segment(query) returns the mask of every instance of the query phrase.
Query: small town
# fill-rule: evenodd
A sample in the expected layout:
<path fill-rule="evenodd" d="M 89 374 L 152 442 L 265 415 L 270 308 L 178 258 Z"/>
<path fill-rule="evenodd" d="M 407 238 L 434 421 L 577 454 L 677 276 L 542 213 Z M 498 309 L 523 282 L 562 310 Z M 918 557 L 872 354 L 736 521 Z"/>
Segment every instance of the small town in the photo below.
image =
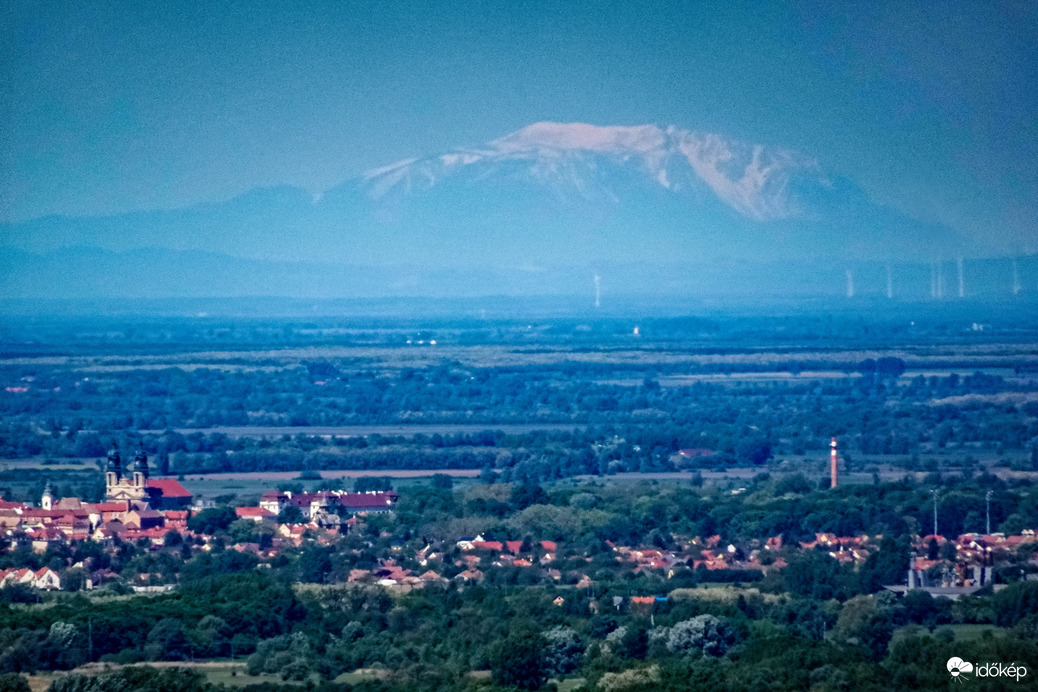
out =
<path fill-rule="evenodd" d="M 413 542 L 392 541 L 379 552 L 371 553 L 376 544 L 365 524 L 371 517 L 393 512 L 400 496 L 394 491 L 349 492 L 344 490 L 305 492 L 271 490 L 263 494 L 258 505 L 217 508 L 195 506 L 191 493 L 176 479 L 150 477 L 147 455 L 141 449 L 126 467 L 117 448 L 111 450 L 106 464 L 106 498 L 100 503 L 81 502 L 78 498 L 54 498 L 48 485 L 37 506 L 0 500 L 0 523 L 7 548 L 6 563 L 29 560 L 0 570 L 0 586 L 21 585 L 43 590 L 90 590 L 117 579 L 136 591 L 167 590 L 177 586 L 166 574 L 126 567 L 121 574 L 111 570 L 111 559 L 128 543 L 145 554 L 189 556 L 197 551 L 231 550 L 255 556 L 258 568 L 269 567 L 283 551 L 308 545 L 331 546 L 347 535 L 368 536 L 353 553 L 374 555 L 372 567 L 349 569 L 344 582 L 408 589 L 454 581 L 461 584 L 482 582 L 487 569 L 516 567 L 529 572 L 524 583 L 551 582 L 591 590 L 594 581 L 578 564 L 595 560 L 585 550 L 532 536 L 519 540 L 498 540 L 481 534 L 429 542 L 416 549 Z M 862 566 L 878 548 L 884 536 L 841 536 L 818 532 L 812 541 L 785 542 L 780 535 L 727 544 L 719 534 L 707 537 L 672 535 L 669 548 L 604 542 L 618 571 L 648 573 L 670 580 L 698 572 L 701 581 L 758 581 L 787 567 L 789 556 L 810 550 L 844 566 Z M 950 538 L 934 534 L 915 537 L 902 583 L 883 586 L 897 594 L 916 589 L 953 600 L 995 583 L 995 568 L 1018 564 L 1029 571 L 1038 567 L 1038 539 L 1032 529 L 1017 534 L 965 534 Z M 76 550 L 79 543 L 94 543 L 104 551 Z M 79 553 L 92 555 L 76 561 Z"/>

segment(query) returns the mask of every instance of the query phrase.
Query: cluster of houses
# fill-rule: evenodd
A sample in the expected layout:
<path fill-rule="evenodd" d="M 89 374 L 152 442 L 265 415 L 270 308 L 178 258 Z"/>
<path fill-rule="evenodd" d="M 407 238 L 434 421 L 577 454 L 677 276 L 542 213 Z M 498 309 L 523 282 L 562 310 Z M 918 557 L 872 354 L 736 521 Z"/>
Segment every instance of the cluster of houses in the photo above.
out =
<path fill-rule="evenodd" d="M 164 546 L 166 536 L 174 531 L 209 549 L 210 536 L 196 536 L 186 527 L 195 508 L 191 493 L 173 478 L 149 478 L 146 455 L 138 451 L 131 469 L 124 469 L 117 449 L 109 453 L 105 502 L 90 503 L 74 498 L 56 499 L 48 486 L 38 507 L 0 500 L 0 535 L 24 537 L 38 554 L 55 544 L 90 540 L 107 544 L 148 539 L 154 547 Z M 554 541 L 498 541 L 481 535 L 419 548 L 411 559 L 400 560 L 403 544 L 394 544 L 373 569 L 351 569 L 348 582 L 412 588 L 448 582 L 447 574 L 460 583 L 481 581 L 488 567 L 536 569 L 540 578 L 588 586 L 591 580 L 572 561 L 593 561 L 584 554 L 567 555 L 569 568 L 565 576 L 556 568 L 561 548 Z M 819 532 L 813 540 L 785 546 L 781 535 L 739 544 L 725 544 L 719 535 L 704 538 L 675 536 L 676 548 L 622 546 L 607 542 L 613 561 L 636 572 L 651 571 L 672 578 L 681 570 L 752 570 L 766 573 L 784 568 L 791 552 L 813 550 L 823 552 L 838 563 L 860 565 L 878 548 L 881 537 L 857 536 L 845 537 Z M 258 544 L 236 544 L 235 550 L 254 553 L 261 559 L 273 557 L 281 548 L 310 541 L 328 545 L 359 522 L 358 516 L 392 511 L 399 497 L 394 491 L 365 492 L 327 491 L 296 493 L 275 490 L 264 494 L 256 506 L 235 508 L 236 518 L 268 526 L 273 537 L 264 549 Z M 1038 541 L 1032 530 L 1014 536 L 965 534 L 953 540 L 940 536 L 918 537 L 905 584 L 890 586 L 891 590 L 925 589 L 934 594 L 952 597 L 972 592 L 993 580 L 993 566 L 1022 560 L 1021 549 Z M 58 573 L 48 568 L 35 570 L 22 566 L 0 572 L 0 587 L 17 583 L 45 589 L 62 588 Z M 1038 572 L 1038 552 L 1028 554 Z M 87 586 L 104 577 L 98 574 Z"/>
<path fill-rule="evenodd" d="M 294 493 L 276 490 L 267 492 L 261 497 L 258 507 L 239 508 L 239 516 L 252 518 L 256 520 L 275 519 L 283 512 L 291 507 L 298 509 L 302 515 L 311 522 L 322 524 L 334 524 L 342 512 L 351 514 L 362 513 L 381 513 L 391 511 L 398 500 L 398 495 L 393 491 L 372 491 L 361 493 L 339 490 L 308 493 Z"/>
<path fill-rule="evenodd" d="M 358 523 L 357 515 L 377 514 L 392 511 L 398 499 L 398 494 L 393 491 L 350 492 L 342 490 L 296 493 L 274 490 L 264 494 L 257 506 L 245 506 L 235 508 L 237 518 L 250 520 L 273 528 L 279 537 L 297 546 L 308 540 L 314 540 L 320 544 L 327 544 Z M 290 507 L 298 510 L 297 521 L 290 520 L 283 515 Z M 258 552 L 254 546 L 248 546 Z"/>
<path fill-rule="evenodd" d="M 156 539 L 170 530 L 184 530 L 189 513 L 187 509 L 152 509 L 147 505 L 124 499 L 110 499 L 97 503 L 82 502 L 77 498 L 54 498 L 48 485 L 42 496 L 40 506 L 35 507 L 21 503 L 0 501 L 0 533 L 7 535 L 22 534 L 31 542 L 35 552 L 43 553 L 53 544 L 87 540 L 103 542 L 119 537 L 130 541 L 145 537 Z M 156 486 L 167 492 L 166 498 L 175 496 L 190 501 L 191 495 L 174 479 L 161 479 L 161 485 L 155 480 Z"/>
<path fill-rule="evenodd" d="M 202 538 L 206 550 L 210 536 L 197 536 L 188 529 L 188 519 L 201 508 L 187 504 L 184 509 L 152 509 L 145 503 L 128 499 L 114 499 L 110 493 L 105 502 L 91 503 L 74 498 L 54 499 L 48 485 L 38 507 L 23 503 L 0 501 L 0 535 L 30 541 L 34 553 L 43 554 L 52 546 L 79 541 L 93 541 L 111 546 L 118 540 L 130 542 L 146 539 L 156 548 L 164 546 L 167 535 L 174 532 L 183 538 Z M 358 522 L 357 515 L 390 511 L 398 498 L 395 492 L 350 493 L 342 491 L 293 494 L 289 492 L 272 491 L 265 494 L 259 506 L 236 508 L 236 517 L 267 524 L 274 529 L 275 545 L 263 552 L 257 544 L 235 545 L 236 549 L 269 558 L 285 545 L 299 546 L 307 539 L 326 544 Z M 27 567 L 0 571 L 0 588 L 17 583 L 50 590 L 62 588 L 59 575 L 49 568 L 35 571 Z M 152 479 L 148 482 L 164 489 L 167 497 L 193 497 L 180 483 L 171 479 Z M 304 510 L 296 522 L 278 522 L 279 515 L 289 506 Z M 116 574 L 95 574 L 87 583 L 87 589 Z"/>
<path fill-rule="evenodd" d="M 0 569 L 0 588 L 20 584 L 39 589 L 50 590 L 61 588 L 60 578 L 57 572 L 47 566 L 34 571 L 28 568 L 22 568 L 6 570 Z"/>
<path fill-rule="evenodd" d="M 557 542 L 544 540 L 531 543 L 524 541 L 505 541 L 487 540 L 482 534 L 474 537 L 463 537 L 455 542 L 454 547 L 462 554 L 453 557 L 453 565 L 461 570 L 452 578 L 459 583 L 475 583 L 485 578 L 480 566 L 529 568 L 538 567 L 545 569 L 545 577 L 559 582 L 562 578 L 562 573 L 551 567 L 559 548 Z M 421 588 L 430 584 L 447 584 L 450 580 L 432 568 L 438 564 L 442 566 L 449 557 L 445 551 L 451 544 L 446 544 L 438 549 L 428 544 L 414 553 L 414 561 L 426 571 L 419 574 L 398 564 L 395 558 L 380 559 L 378 566 L 372 569 L 350 569 L 348 583 L 374 583 L 388 587 Z M 404 546 L 395 546 L 393 550 L 402 550 Z"/>
<path fill-rule="evenodd" d="M 616 563 L 628 565 L 634 573 L 650 571 L 672 578 L 682 569 L 714 571 L 725 570 L 769 572 L 785 568 L 790 553 L 812 550 L 818 551 L 839 563 L 860 566 L 878 549 L 882 536 L 859 536 L 843 537 L 828 533 L 817 533 L 813 540 L 786 545 L 781 535 L 743 545 L 723 544 L 720 536 L 676 538 L 680 546 L 673 550 L 656 547 L 632 547 L 606 542 Z M 1016 536 L 965 534 L 952 541 L 955 547 L 953 560 L 929 557 L 936 547 L 941 554 L 948 554 L 944 545 L 950 541 L 941 536 L 924 536 L 914 541 L 915 553 L 908 568 L 907 584 L 889 587 L 896 591 L 918 588 L 930 591 L 934 595 L 954 598 L 963 593 L 971 593 L 993 580 L 993 566 L 1020 560 L 1019 549 L 1037 541 L 1034 531 L 1024 531 Z M 560 556 L 558 543 L 550 541 L 527 542 L 490 540 L 481 536 L 460 538 L 454 545 L 461 554 L 453 558 L 453 565 L 462 569 L 453 578 L 461 582 L 480 581 L 484 575 L 480 567 L 513 567 L 538 569 L 546 580 L 563 581 L 564 575 L 552 565 Z M 349 581 L 418 588 L 429 583 L 441 583 L 445 578 L 433 569 L 438 562 L 442 567 L 447 556 L 442 548 L 438 551 L 427 545 L 414 554 L 415 563 L 427 569 L 422 575 L 403 568 L 392 558 L 384 560 L 373 570 L 351 570 Z M 564 578 L 579 587 L 591 585 L 587 574 L 571 571 Z M 1037 550 L 1030 562 L 1038 569 Z M 590 562 L 592 558 L 583 556 L 583 561 Z"/>
<path fill-rule="evenodd" d="M 42 554 L 54 545 L 80 541 L 94 541 L 109 545 L 118 540 L 133 542 L 147 538 L 154 546 L 163 546 L 166 536 L 172 532 L 195 539 L 187 527 L 189 518 L 201 508 L 193 505 L 193 495 L 175 478 L 150 478 L 146 454 L 138 450 L 131 467 L 125 468 L 117 447 L 108 454 L 105 501 L 96 503 L 84 502 L 77 498 L 55 498 L 48 483 L 38 506 L 0 500 L 0 535 L 28 540 L 34 552 Z M 293 494 L 289 492 L 272 491 L 264 494 L 258 506 L 237 508 L 237 517 L 272 523 L 281 537 L 298 546 L 312 532 L 320 531 L 325 542 L 339 533 L 341 523 L 356 524 L 355 515 L 390 511 L 398 498 L 395 492 L 350 493 L 341 490 Z M 0 572 L 0 587 L 16 583 L 47 589 L 61 589 L 60 576 L 52 569 L 33 570 L 22 567 Z M 278 518 L 289 506 L 299 510 L 298 521 L 277 523 Z M 87 580 L 88 589 L 98 580 Z M 342 520 L 339 515 L 351 515 L 350 519 Z"/>
<path fill-rule="evenodd" d="M 938 535 L 925 536 L 914 544 L 915 553 L 909 566 L 906 589 L 920 589 L 952 598 L 975 592 L 986 585 L 994 583 L 994 566 L 1019 561 L 1021 549 L 1038 543 L 1038 537 L 1033 530 L 1024 530 L 1017 535 L 969 533 L 951 539 Z M 1028 563 L 1031 568 L 1038 570 L 1038 550 L 1032 550 Z M 902 590 L 894 586 L 895 591 Z"/>

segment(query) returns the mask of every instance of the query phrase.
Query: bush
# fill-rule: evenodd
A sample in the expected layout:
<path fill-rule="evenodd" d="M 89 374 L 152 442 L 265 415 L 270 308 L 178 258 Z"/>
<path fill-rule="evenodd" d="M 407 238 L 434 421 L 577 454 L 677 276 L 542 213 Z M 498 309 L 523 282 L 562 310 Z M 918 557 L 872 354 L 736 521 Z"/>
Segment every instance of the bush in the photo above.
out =
<path fill-rule="evenodd" d="M 669 629 L 666 640 L 666 646 L 669 652 L 683 654 L 697 651 L 717 657 L 723 656 L 736 640 L 736 635 L 725 619 L 706 614 L 703 614 L 677 624 Z"/>
<path fill-rule="evenodd" d="M 544 660 L 549 673 L 553 675 L 563 675 L 573 672 L 579 665 L 584 652 L 584 646 L 575 630 L 568 627 L 559 626 L 547 630 L 543 635 L 546 643 L 544 651 Z"/>
<path fill-rule="evenodd" d="M 363 476 L 357 478 L 354 483 L 354 492 L 384 491 L 392 490 L 392 482 L 390 478 L 386 477 L 379 477 Z"/>
<path fill-rule="evenodd" d="M 494 648 L 491 659 L 491 676 L 495 684 L 507 687 L 513 687 L 523 690 L 535 690 L 541 688 L 548 679 L 548 672 L 544 655 L 546 640 L 538 634 L 523 633 L 519 634 L 510 634 Z"/>
<path fill-rule="evenodd" d="M 31 692 L 31 689 L 26 678 L 20 675 L 11 673 L 12 674 L 0 674 L 0 692 Z"/>
<path fill-rule="evenodd" d="M 283 679 L 303 680 L 311 673 L 311 662 L 315 657 L 311 642 L 305 634 L 298 632 L 293 634 L 280 635 L 260 642 L 257 646 L 255 653 L 250 656 L 247 662 L 247 670 L 250 675 L 258 675 L 262 673 L 280 674 Z"/>
<path fill-rule="evenodd" d="M 133 666 L 118 671 L 92 675 L 73 673 L 57 678 L 50 685 L 49 692 L 203 692 L 211 689 L 201 673 L 189 669 L 179 668 L 157 669 L 145 666 Z"/>
<path fill-rule="evenodd" d="M 1017 582 L 994 594 L 992 604 L 995 616 L 995 624 L 1004 627 L 1012 627 L 1029 615 L 1038 614 L 1038 582 Z"/>
<path fill-rule="evenodd" d="M 237 519 L 235 510 L 229 506 L 206 508 L 188 520 L 188 528 L 195 533 L 206 534 L 213 534 L 219 531 L 226 530 L 229 525 Z"/>
<path fill-rule="evenodd" d="M 36 603 L 40 597 L 38 591 L 32 587 L 21 583 L 10 584 L 0 589 L 0 603 Z"/>

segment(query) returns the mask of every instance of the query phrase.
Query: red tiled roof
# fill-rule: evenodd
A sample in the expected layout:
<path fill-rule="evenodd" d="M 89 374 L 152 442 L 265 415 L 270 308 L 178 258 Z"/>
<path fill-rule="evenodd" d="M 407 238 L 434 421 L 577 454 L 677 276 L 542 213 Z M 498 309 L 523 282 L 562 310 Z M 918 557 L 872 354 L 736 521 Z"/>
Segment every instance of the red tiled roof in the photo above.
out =
<path fill-rule="evenodd" d="M 500 551 L 504 549 L 501 543 L 497 541 L 473 541 L 472 543 L 473 549 L 480 550 L 489 550 Z"/>
<path fill-rule="evenodd" d="M 274 513 L 266 509 L 259 507 L 239 507 L 235 509 L 236 514 L 239 518 L 250 517 L 272 517 L 276 516 Z"/>
<path fill-rule="evenodd" d="M 54 510 L 32 509 L 27 509 L 23 511 L 21 516 L 28 518 L 36 518 L 43 519 L 45 518 L 56 519 L 67 516 L 77 516 L 85 518 L 88 517 L 88 512 L 81 510 Z"/>
<path fill-rule="evenodd" d="M 931 560 L 917 556 L 913 561 L 913 568 L 918 571 L 926 571 L 935 565 L 940 564 L 943 560 Z"/>
<path fill-rule="evenodd" d="M 160 491 L 162 497 L 170 498 L 177 497 L 192 497 L 192 493 L 182 486 L 178 480 L 170 478 L 161 478 L 157 479 L 148 479 L 148 488 L 154 488 Z"/>
<path fill-rule="evenodd" d="M 86 511 L 93 512 L 119 512 L 128 511 L 128 502 L 124 501 L 119 502 L 95 503 L 86 503 L 82 506 Z"/>
<path fill-rule="evenodd" d="M 386 492 L 384 493 L 348 493 L 340 495 L 337 499 L 342 506 L 353 508 L 373 507 L 384 507 L 391 506 L 397 499 L 397 494 L 394 492 Z"/>

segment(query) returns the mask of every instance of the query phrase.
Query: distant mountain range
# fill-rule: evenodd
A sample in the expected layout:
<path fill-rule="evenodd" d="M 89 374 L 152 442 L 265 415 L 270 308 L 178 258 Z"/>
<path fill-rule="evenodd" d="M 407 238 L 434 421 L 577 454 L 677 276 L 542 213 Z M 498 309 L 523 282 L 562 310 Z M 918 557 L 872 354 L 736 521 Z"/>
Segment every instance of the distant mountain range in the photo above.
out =
<path fill-rule="evenodd" d="M 767 274 L 766 266 L 800 267 L 804 272 L 878 262 L 919 262 L 990 254 L 946 227 L 919 222 L 873 202 L 853 182 L 824 174 L 815 160 L 794 151 L 747 144 L 674 127 L 600 127 L 583 124 L 538 123 L 481 146 L 395 163 L 338 186 L 315 198 L 304 190 L 286 187 L 255 190 L 229 201 L 169 211 L 144 211 L 106 217 L 49 217 L 0 227 L 0 289 L 6 296 L 131 295 L 469 295 L 567 291 L 586 284 L 589 274 L 610 269 L 650 292 L 696 290 L 686 273 L 693 272 L 715 289 L 754 290 L 730 285 L 733 277 Z"/>

